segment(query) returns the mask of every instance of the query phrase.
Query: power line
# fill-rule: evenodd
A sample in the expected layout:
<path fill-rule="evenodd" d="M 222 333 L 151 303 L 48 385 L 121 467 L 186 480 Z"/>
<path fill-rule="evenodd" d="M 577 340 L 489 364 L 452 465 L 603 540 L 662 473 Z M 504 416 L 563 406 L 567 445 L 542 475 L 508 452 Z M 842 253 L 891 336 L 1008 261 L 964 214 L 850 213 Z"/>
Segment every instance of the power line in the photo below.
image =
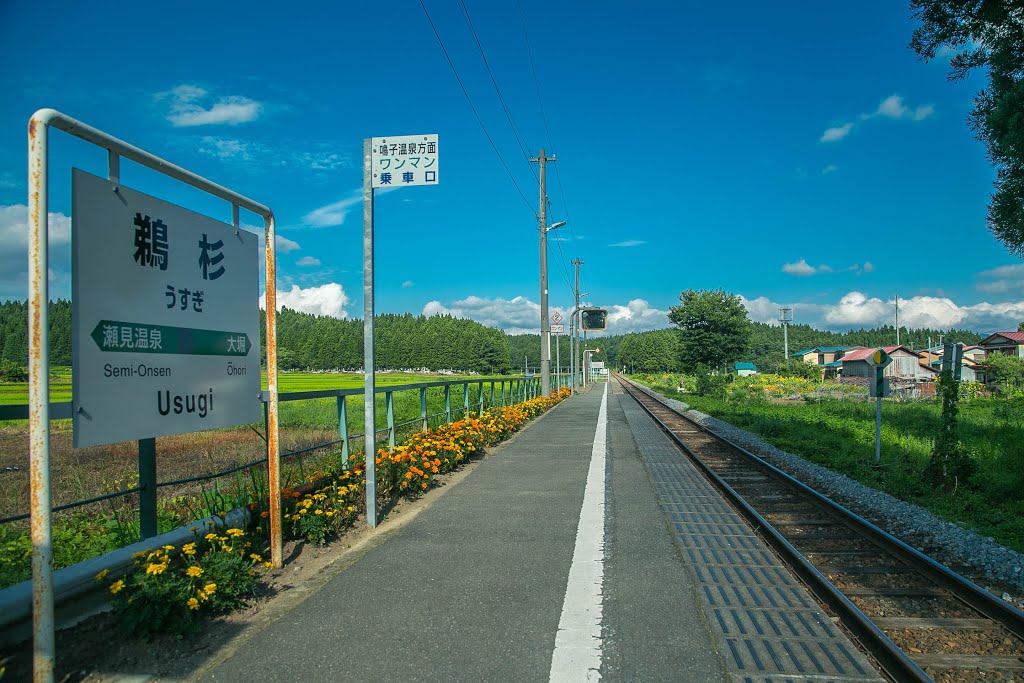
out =
<path fill-rule="evenodd" d="M 536 216 L 536 213 L 517 182 L 505 160 L 502 156 L 481 118 L 455 66 L 423 1 L 418 0 L 431 27 L 460 87 L 469 104 L 474 115 L 484 134 L 501 163 L 520 196 L 532 213 Z"/>
<path fill-rule="evenodd" d="M 530 160 L 530 154 L 527 146 L 523 141 L 498 85 L 495 77 L 490 67 L 480 40 L 464 0 L 459 0 L 466 22 L 475 41 L 484 64 L 510 127 L 528 164 Z M 530 169 L 535 179 L 539 181 L 536 173 L 530 163 Z"/>
<path fill-rule="evenodd" d="M 551 141 L 551 129 L 548 125 L 548 115 L 544 108 L 544 99 L 541 95 L 541 82 L 537 75 L 537 63 L 534 59 L 534 51 L 529 42 L 529 34 L 526 29 L 526 14 L 522 8 L 522 0 L 516 0 L 519 10 L 519 17 L 522 23 L 522 35 L 526 45 L 526 51 L 529 56 L 529 66 L 530 72 L 534 77 L 534 86 L 537 91 L 537 102 L 541 109 L 541 119 L 544 123 L 544 131 L 547 135 L 548 146 L 553 153 L 556 145 Z M 565 219 L 569 226 L 573 241 L 575 241 L 575 232 L 572 228 L 572 224 L 569 220 L 569 206 L 565 199 L 565 190 L 562 186 L 562 174 L 555 165 L 555 178 L 558 182 L 558 193 L 562 200 L 562 207 L 565 211 Z"/>

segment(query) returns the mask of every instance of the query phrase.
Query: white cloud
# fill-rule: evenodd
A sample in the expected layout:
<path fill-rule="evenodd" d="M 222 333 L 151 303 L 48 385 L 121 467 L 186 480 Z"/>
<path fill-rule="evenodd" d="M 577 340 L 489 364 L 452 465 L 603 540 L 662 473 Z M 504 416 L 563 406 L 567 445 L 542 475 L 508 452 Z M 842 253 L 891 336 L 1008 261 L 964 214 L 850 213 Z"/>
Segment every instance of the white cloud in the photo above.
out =
<path fill-rule="evenodd" d="M 929 104 L 920 106 L 914 109 L 909 108 L 905 105 L 901 96 L 894 94 L 884 99 L 879 105 L 878 109 L 872 115 L 865 115 L 861 118 L 870 118 L 878 116 L 897 120 L 902 119 L 909 119 L 915 121 L 920 121 L 934 113 L 934 105 Z"/>
<path fill-rule="evenodd" d="M 1024 301 L 993 303 L 983 302 L 971 305 L 959 305 L 949 298 L 941 296 L 918 296 L 900 300 L 899 318 L 901 326 L 914 328 L 927 327 L 936 329 L 965 328 L 984 333 L 1000 330 L 1015 329 L 1018 321 L 1024 318 Z M 895 318 L 895 299 L 884 300 L 852 290 L 834 304 L 789 303 L 784 306 L 794 309 L 795 322 L 821 329 L 840 331 L 894 324 Z M 752 300 L 740 297 L 752 320 L 777 324 L 778 310 L 783 304 L 761 297 Z"/>
<path fill-rule="evenodd" d="M 0 298 L 25 298 L 28 285 L 28 207 L 23 204 L 0 206 Z M 70 269 L 71 218 L 63 213 L 50 212 L 48 216 L 49 268 L 49 279 L 52 286 L 59 283 L 60 289 L 50 292 L 51 297 L 68 297 L 71 293 L 64 290 Z"/>
<path fill-rule="evenodd" d="M 359 189 L 358 193 L 341 200 L 313 210 L 306 214 L 303 218 L 303 224 L 312 227 L 330 227 L 342 225 L 345 221 L 350 208 L 362 202 L 362 191 Z"/>
<path fill-rule="evenodd" d="M 908 120 L 917 122 L 926 119 L 935 112 L 934 104 L 928 104 L 912 107 L 906 105 L 902 96 L 894 94 L 883 99 L 873 112 L 861 114 L 856 118 L 863 122 L 877 118 L 884 118 L 894 120 Z M 828 128 L 820 138 L 820 142 L 834 142 L 847 137 L 854 127 L 854 122 L 849 122 L 839 126 Z"/>
<path fill-rule="evenodd" d="M 280 254 L 289 254 L 293 252 L 302 249 L 296 241 L 287 239 L 281 232 L 274 232 L 273 237 L 273 249 Z M 263 254 L 263 226 L 250 223 L 242 223 L 242 229 L 254 232 L 259 239 L 259 253 Z M 262 264 L 262 255 L 260 258 Z"/>
<path fill-rule="evenodd" d="M 421 313 L 426 316 L 439 315 L 451 315 L 458 318 L 468 318 L 488 326 L 500 328 L 512 334 L 532 333 L 537 334 L 540 328 L 540 305 L 520 295 L 512 299 L 496 298 L 490 299 L 474 296 L 470 296 L 464 299 L 456 301 L 447 306 L 436 300 L 427 303 Z M 567 312 L 556 307 L 550 307 L 549 314 L 553 314 L 556 310 L 564 316 Z"/>
<path fill-rule="evenodd" d="M 741 302 L 747 310 L 749 318 L 756 322 L 775 324 L 778 322 L 779 310 L 784 305 L 773 302 L 766 297 L 758 297 L 752 300 L 744 297 L 740 295 Z M 793 308 L 794 307 L 788 304 L 788 307 Z"/>
<path fill-rule="evenodd" d="M 631 239 L 620 242 L 607 245 L 613 247 L 632 247 L 641 245 L 646 244 L 646 241 L 640 240 Z"/>
<path fill-rule="evenodd" d="M 820 142 L 831 142 L 840 140 L 846 137 L 851 131 L 853 127 L 853 123 L 847 123 L 843 125 L 827 129 L 820 138 Z"/>
<path fill-rule="evenodd" d="M 278 290 L 277 295 L 276 305 L 279 310 L 284 307 L 301 312 L 337 318 L 347 318 L 345 307 L 350 301 L 343 288 L 340 284 L 334 282 L 304 289 L 293 284 L 289 291 Z M 266 294 L 261 294 L 259 301 L 260 307 L 266 309 Z"/>
<path fill-rule="evenodd" d="M 214 99 L 207 90 L 195 85 L 182 84 L 165 93 L 157 94 L 157 100 L 170 99 L 170 110 L 166 117 L 175 127 L 190 127 L 220 124 L 234 125 L 253 121 L 263 113 L 263 105 L 255 100 L 239 96 L 224 96 Z"/>
<path fill-rule="evenodd" d="M 252 161 L 256 149 L 252 142 L 235 139 L 212 136 L 203 136 L 197 149 L 202 154 L 221 159 L 236 159 L 242 161 Z"/>
<path fill-rule="evenodd" d="M 402 287 L 405 288 L 412 288 L 414 285 L 413 281 L 409 280 L 402 282 Z"/>
<path fill-rule="evenodd" d="M 318 266 L 321 265 L 321 261 L 311 256 L 304 256 L 296 261 L 296 265 L 304 267 Z"/>
<path fill-rule="evenodd" d="M 801 258 L 799 261 L 792 263 L 787 263 L 782 266 L 781 271 L 799 277 L 806 277 L 820 273 L 839 273 L 854 272 L 859 275 L 872 272 L 874 268 L 870 262 L 866 262 L 862 265 L 856 264 L 843 268 L 837 269 L 825 264 L 814 266 L 808 263 L 805 259 Z"/>
<path fill-rule="evenodd" d="M 289 253 L 301 249 L 300 245 L 296 242 L 287 238 L 280 234 L 275 234 L 275 250 L 281 253 Z"/>
<path fill-rule="evenodd" d="M 439 315 L 451 315 L 458 318 L 469 318 L 488 326 L 497 327 L 511 334 L 540 333 L 540 304 L 521 296 L 510 299 L 496 298 L 492 299 L 471 296 L 448 305 L 436 300 L 427 303 L 421 313 L 426 316 Z M 607 334 L 619 334 L 668 327 L 667 312 L 651 307 L 646 300 L 635 299 L 624 305 L 597 306 L 609 310 Z M 559 312 L 568 326 L 572 308 L 550 306 L 549 315 Z"/>
<path fill-rule="evenodd" d="M 781 270 L 786 273 L 800 277 L 810 276 L 817 272 L 816 268 L 807 263 L 805 259 L 801 259 L 794 263 L 787 263 L 783 265 Z"/>
<path fill-rule="evenodd" d="M 661 310 L 651 307 L 647 301 L 642 299 L 635 299 L 628 302 L 625 306 L 619 305 L 608 306 L 608 334 L 623 334 L 648 330 L 661 329 L 669 326 L 667 310 Z"/>
<path fill-rule="evenodd" d="M 975 285 L 978 290 L 993 293 L 1002 293 L 1012 291 L 1024 291 L 1024 264 L 1002 266 L 978 273 L 974 277 L 982 279 Z"/>
<path fill-rule="evenodd" d="M 826 175 L 838 171 L 839 167 L 835 165 L 828 165 L 821 170 L 821 175 Z"/>

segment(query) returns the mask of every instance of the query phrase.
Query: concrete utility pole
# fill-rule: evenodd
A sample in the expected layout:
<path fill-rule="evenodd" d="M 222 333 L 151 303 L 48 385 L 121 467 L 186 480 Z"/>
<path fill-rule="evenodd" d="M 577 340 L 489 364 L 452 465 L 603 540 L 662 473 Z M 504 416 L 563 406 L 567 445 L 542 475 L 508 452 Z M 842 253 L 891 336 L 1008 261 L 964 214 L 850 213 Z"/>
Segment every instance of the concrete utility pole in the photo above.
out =
<path fill-rule="evenodd" d="M 585 263 L 577 257 L 572 263 L 575 268 L 575 306 L 572 318 L 573 324 L 573 336 L 571 348 L 573 352 L 572 370 L 573 376 L 572 386 L 575 390 L 578 384 L 577 379 L 577 368 L 580 360 L 579 337 L 579 324 L 578 320 L 580 296 L 579 283 L 579 268 Z"/>
<path fill-rule="evenodd" d="M 896 295 L 895 300 L 895 315 L 896 337 L 897 346 L 901 345 L 900 344 L 900 334 L 898 314 L 899 310 L 899 304 L 898 295 Z"/>
<path fill-rule="evenodd" d="M 546 157 L 542 148 L 538 158 L 530 160 L 539 163 L 539 214 L 538 218 L 540 237 L 540 306 L 541 328 L 541 392 L 545 396 L 550 395 L 550 323 L 548 319 L 548 284 L 547 261 L 547 233 L 549 229 L 546 219 L 546 207 L 547 203 L 546 186 L 546 163 L 556 161 L 556 156 Z"/>
<path fill-rule="evenodd" d="M 780 316 L 779 320 L 782 325 L 784 332 L 784 361 L 788 367 L 789 362 L 788 341 L 788 325 L 792 320 L 792 308 L 780 308 Z"/>

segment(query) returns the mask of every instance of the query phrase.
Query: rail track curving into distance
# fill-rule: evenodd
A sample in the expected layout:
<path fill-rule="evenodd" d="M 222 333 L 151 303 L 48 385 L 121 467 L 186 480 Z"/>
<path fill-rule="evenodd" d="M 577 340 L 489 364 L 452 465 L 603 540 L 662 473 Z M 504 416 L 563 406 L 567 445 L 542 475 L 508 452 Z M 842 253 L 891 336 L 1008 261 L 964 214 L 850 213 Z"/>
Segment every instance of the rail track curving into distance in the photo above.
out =
<path fill-rule="evenodd" d="M 709 431 L 618 374 L 615 378 L 761 535 L 890 678 L 896 681 L 933 681 L 948 683 L 1024 681 L 1024 614 L 959 575 L 868 522 L 746 450 Z"/>

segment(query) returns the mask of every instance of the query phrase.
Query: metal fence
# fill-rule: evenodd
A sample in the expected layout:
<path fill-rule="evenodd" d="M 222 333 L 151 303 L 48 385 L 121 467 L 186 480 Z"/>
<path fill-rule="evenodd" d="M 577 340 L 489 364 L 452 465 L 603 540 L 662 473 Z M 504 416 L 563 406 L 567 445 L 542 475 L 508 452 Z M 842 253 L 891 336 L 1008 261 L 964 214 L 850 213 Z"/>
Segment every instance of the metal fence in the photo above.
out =
<path fill-rule="evenodd" d="M 386 438 L 389 447 L 393 447 L 402 439 L 413 432 L 452 422 L 454 415 L 460 418 L 479 414 L 491 408 L 508 406 L 538 397 L 541 390 L 540 377 L 521 378 L 488 378 L 417 383 L 376 387 L 375 394 L 384 394 L 385 425 L 375 432 L 381 439 Z M 156 535 L 157 490 L 166 487 L 211 480 L 267 463 L 267 456 L 213 473 L 160 482 L 156 481 L 156 458 L 155 439 L 139 440 L 139 482 L 136 486 L 51 508 L 54 513 L 138 493 L 140 504 L 140 534 L 143 539 Z M 352 388 L 284 393 L 278 395 L 278 402 L 286 402 L 335 398 L 339 438 L 294 451 L 282 452 L 282 458 L 294 458 L 303 454 L 327 448 L 339 447 L 344 464 L 350 459 L 352 442 L 361 440 L 365 434 L 350 431 L 347 397 L 364 395 L 364 388 Z M 412 420 L 396 421 L 395 394 L 418 391 L 420 411 Z M 0 405 L 0 421 L 28 419 L 29 405 Z M 50 420 L 72 419 L 72 402 L 49 403 Z M 434 389 L 443 401 L 441 409 L 431 412 L 428 408 L 428 393 Z M 264 433 L 260 435 L 265 440 L 270 392 L 264 391 L 261 396 L 264 406 Z M 571 377 L 565 375 L 552 376 L 554 389 L 568 386 Z M 29 519 L 30 513 L 0 519 L 0 524 Z"/>

